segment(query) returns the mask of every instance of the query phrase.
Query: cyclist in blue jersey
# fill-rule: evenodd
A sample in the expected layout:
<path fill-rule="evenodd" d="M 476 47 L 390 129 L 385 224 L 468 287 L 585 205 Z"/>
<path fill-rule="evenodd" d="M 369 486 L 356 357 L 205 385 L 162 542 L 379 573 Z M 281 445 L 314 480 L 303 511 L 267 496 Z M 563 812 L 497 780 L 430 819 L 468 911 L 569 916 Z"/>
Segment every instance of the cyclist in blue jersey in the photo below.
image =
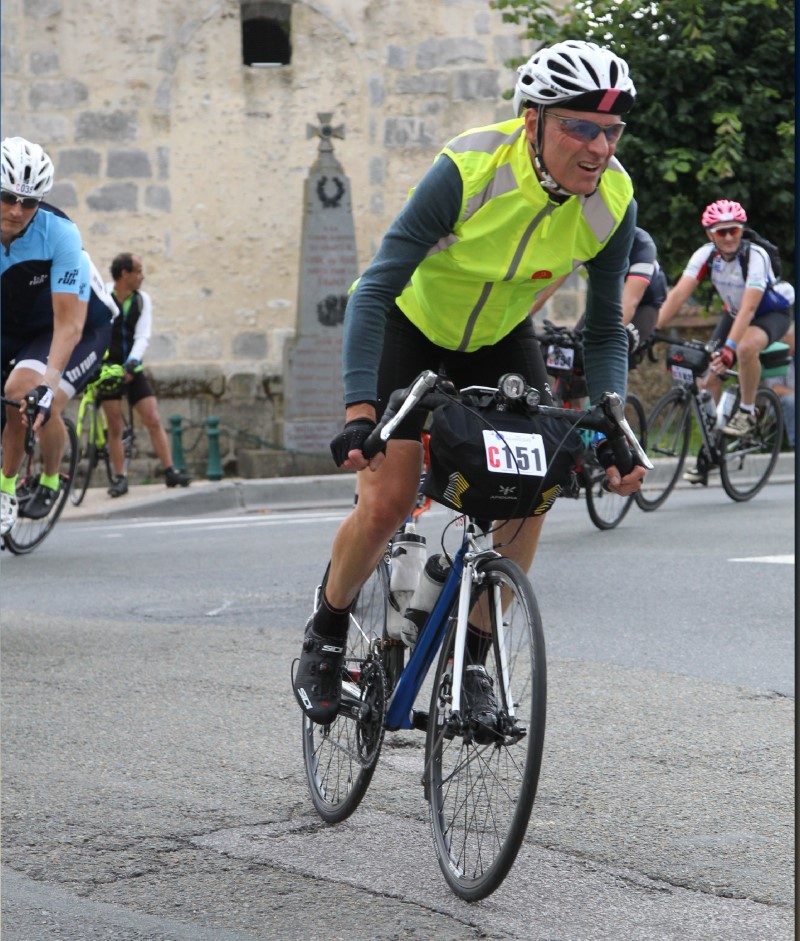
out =
<path fill-rule="evenodd" d="M 590 287 L 584 344 L 590 394 L 596 401 L 607 389 L 625 396 L 628 342 L 621 321 L 621 293 L 636 216 L 632 182 L 614 154 L 625 125 L 620 118 L 633 106 L 635 91 L 626 63 L 609 50 L 588 42 L 567 41 L 537 51 L 518 72 L 511 120 L 460 133 L 444 147 L 390 227 L 376 255 L 349 299 L 345 317 L 343 360 L 346 424 L 330 445 L 336 464 L 359 471 L 358 502 L 334 538 L 328 577 L 316 611 L 308 622 L 292 686 L 299 705 L 312 721 L 328 724 L 339 711 L 341 676 L 351 606 L 395 530 L 413 507 L 419 481 L 422 421 L 410 414 L 383 453 L 367 460 L 361 447 L 384 410 L 390 391 L 407 386 L 423 369 L 444 370 L 456 385 L 495 385 L 504 372 L 519 372 L 550 401 L 543 360 L 528 312 L 539 293 L 580 264 L 586 264 Z M 537 508 L 530 519 L 502 524 L 496 534 L 505 554 L 527 571 L 532 562 L 547 504 Z M 638 490 L 645 471 L 639 466 L 623 477 L 614 465 L 607 441 L 597 449 L 611 489 L 626 496 Z M 489 676 L 478 667 L 467 676 L 469 709 L 480 715 L 497 707 Z M 468 651 L 477 665 L 488 648 L 486 629 L 479 624 L 468 632 Z"/>
<path fill-rule="evenodd" d="M 24 452 L 24 438 L 27 421 L 24 409 L 7 408 L 3 440 L 3 460 L 0 475 L 0 535 L 10 531 L 19 515 L 38 519 L 48 515 L 60 488 L 58 470 L 66 442 L 66 430 L 60 414 L 71 397 L 86 385 L 99 364 L 109 339 L 111 320 L 117 311 L 88 255 L 83 251 L 79 230 L 65 214 L 42 200 L 53 186 L 54 169 L 51 159 L 38 144 L 16 137 L 2 140 L 2 172 L 0 182 L 0 281 L 2 312 L 2 368 L 5 396 L 21 401 L 31 395 L 37 404 L 37 414 L 33 426 L 40 438 L 44 467 L 37 489 L 21 507 L 15 495 L 16 477 Z"/>

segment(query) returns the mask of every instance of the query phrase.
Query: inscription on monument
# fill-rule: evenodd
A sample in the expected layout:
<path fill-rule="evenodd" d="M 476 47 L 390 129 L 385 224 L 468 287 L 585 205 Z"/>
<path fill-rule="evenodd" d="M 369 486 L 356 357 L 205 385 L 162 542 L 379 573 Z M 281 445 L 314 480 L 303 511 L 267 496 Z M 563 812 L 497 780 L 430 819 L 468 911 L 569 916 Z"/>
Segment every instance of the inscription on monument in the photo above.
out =
<path fill-rule="evenodd" d="M 308 125 L 307 136 L 318 136 L 320 140 L 318 155 L 305 182 L 296 337 L 286 347 L 284 355 L 284 448 L 308 452 L 327 452 L 331 438 L 340 430 L 343 420 L 343 392 L 341 376 L 342 327 L 349 286 L 358 274 L 350 184 L 333 152 L 332 138 L 344 138 L 344 126 L 332 127 L 330 113 L 319 113 L 320 127 Z"/>

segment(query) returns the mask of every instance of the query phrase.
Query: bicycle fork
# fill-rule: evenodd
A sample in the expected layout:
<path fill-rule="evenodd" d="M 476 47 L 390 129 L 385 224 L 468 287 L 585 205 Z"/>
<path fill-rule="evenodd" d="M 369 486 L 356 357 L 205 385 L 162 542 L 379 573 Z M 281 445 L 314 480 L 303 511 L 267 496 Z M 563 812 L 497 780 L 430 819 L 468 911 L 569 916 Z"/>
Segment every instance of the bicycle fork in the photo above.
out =
<path fill-rule="evenodd" d="M 471 594 L 473 586 L 482 582 L 485 576 L 478 570 L 478 563 L 486 555 L 487 549 L 479 552 L 467 554 L 461 577 L 456 634 L 454 648 L 452 691 L 452 715 L 461 717 L 462 709 L 462 685 Z M 502 603 L 502 593 L 500 585 L 492 586 L 491 602 L 494 614 L 493 625 L 493 645 L 499 653 L 502 694 L 508 716 L 514 719 L 514 701 L 511 690 L 504 630 Z"/>

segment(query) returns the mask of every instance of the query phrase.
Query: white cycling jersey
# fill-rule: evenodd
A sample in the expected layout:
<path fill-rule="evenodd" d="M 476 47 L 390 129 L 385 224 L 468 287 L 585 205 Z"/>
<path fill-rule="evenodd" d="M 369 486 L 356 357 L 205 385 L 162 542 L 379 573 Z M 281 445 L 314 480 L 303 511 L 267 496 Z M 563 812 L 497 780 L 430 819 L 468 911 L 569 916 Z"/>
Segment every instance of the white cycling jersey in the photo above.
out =
<path fill-rule="evenodd" d="M 717 253 L 711 255 L 712 247 L 710 243 L 706 243 L 692 255 L 682 275 L 693 278 L 699 282 L 708 277 L 722 300 L 726 310 L 734 316 L 738 312 L 745 288 L 750 287 L 764 291 L 777 281 L 767 251 L 755 244 L 750 245 L 747 267 L 747 278 L 746 283 L 742 273 L 742 265 L 738 255 L 730 261 L 726 261 Z"/>

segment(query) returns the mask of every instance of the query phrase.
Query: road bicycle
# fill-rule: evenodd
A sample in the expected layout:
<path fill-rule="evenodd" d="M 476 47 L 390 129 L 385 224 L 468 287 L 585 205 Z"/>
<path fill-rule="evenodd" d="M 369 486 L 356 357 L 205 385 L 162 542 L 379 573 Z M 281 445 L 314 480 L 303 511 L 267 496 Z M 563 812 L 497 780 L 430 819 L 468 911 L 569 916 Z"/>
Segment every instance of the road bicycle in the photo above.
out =
<path fill-rule="evenodd" d="M 555 404 L 567 407 L 584 400 L 588 392 L 584 378 L 582 331 L 554 325 L 546 319 L 541 326 L 537 325 L 537 337 L 542 347 L 546 369 L 553 378 L 551 390 Z M 585 494 L 587 510 L 593 524 L 600 530 L 609 530 L 618 526 L 633 504 L 633 496 L 625 497 L 604 489 L 605 469 L 598 463 L 592 443 L 592 434 L 587 431 L 582 436 L 584 447 L 577 469 L 578 479 Z M 627 393 L 625 405 L 626 417 L 638 440 L 644 445 L 646 439 L 645 407 L 635 394 Z"/>
<path fill-rule="evenodd" d="M 663 505 L 680 478 L 692 438 L 698 447 L 698 467 L 705 475 L 718 468 L 724 492 L 734 501 L 743 502 L 755 496 L 766 484 L 777 462 L 783 439 L 783 415 L 779 399 L 772 389 L 761 387 L 756 394 L 756 424 L 752 433 L 740 438 L 725 436 L 721 430 L 739 406 L 740 396 L 736 370 L 728 370 L 721 376 L 727 383 L 717 408 L 710 393 L 698 385 L 698 379 L 708 371 L 715 345 L 655 332 L 650 339 L 650 344 L 667 343 L 666 363 L 674 382 L 673 387 L 657 401 L 648 417 L 646 450 L 654 466 L 634 498 L 644 511 L 652 511 Z M 762 376 L 785 373 L 789 363 L 788 345 L 774 342 L 761 352 Z"/>
<path fill-rule="evenodd" d="M 101 404 L 104 399 L 115 398 L 124 392 L 124 379 L 125 371 L 123 365 L 106 365 L 102 367 L 97 379 L 86 387 L 80 400 L 76 422 L 76 432 L 79 444 L 78 459 L 73 486 L 70 495 L 71 504 L 80 506 L 90 485 L 95 468 L 102 462 L 109 485 L 113 483 L 116 477 L 108 448 L 108 427 L 106 417 Z M 123 475 L 127 476 L 130 463 L 135 455 L 135 438 L 132 407 L 128 401 L 127 411 L 123 410 Z"/>
<path fill-rule="evenodd" d="M 391 628 L 400 614 L 390 586 L 406 526 L 397 532 L 357 597 L 351 615 L 343 673 L 342 705 L 337 718 L 325 726 L 302 717 L 302 741 L 305 769 L 313 806 L 325 821 L 335 825 L 354 812 L 370 785 L 386 732 L 412 728 L 426 732 L 422 786 L 429 809 L 435 851 L 445 880 L 456 895 L 471 902 L 493 893 L 507 875 L 524 840 L 537 788 L 545 731 L 546 705 L 546 666 L 544 632 L 537 602 L 526 573 L 492 547 L 492 523 L 462 512 L 456 516 L 463 524 L 459 549 L 448 553 L 442 533 L 442 554 L 437 561 L 448 574 L 406 660 L 406 646 Z M 502 410 L 515 402 L 528 421 L 527 455 L 519 437 L 502 431 L 512 467 L 533 466 L 541 444 L 532 426 L 537 416 L 548 416 L 566 424 L 601 431 L 609 437 L 619 469 L 628 472 L 633 464 L 627 440 L 645 466 L 649 463 L 625 418 L 620 397 L 608 394 L 589 411 L 540 406 L 538 396 L 518 375 L 503 376 L 497 389 L 477 388 Z M 427 370 L 407 389 L 393 392 L 384 416 L 362 448 L 365 457 L 376 453 L 412 408 L 438 409 L 453 401 L 468 409 L 474 387 L 458 393 L 441 377 Z M 491 723 L 477 720 L 471 713 L 462 680 L 475 665 L 468 652 L 467 625 L 488 631 L 483 664 L 497 694 L 498 712 Z M 438 653 L 428 711 L 414 705 Z M 499 453 L 491 430 L 484 433 L 486 462 L 495 462 Z M 454 506 L 448 489 L 429 489 L 430 474 L 422 487 L 438 501 Z M 431 430 L 432 464 L 435 468 L 436 412 Z M 316 590 L 315 607 L 325 585 Z"/>
<path fill-rule="evenodd" d="M 26 554 L 42 543 L 52 530 L 61 514 L 66 503 L 73 479 L 77 460 L 77 440 L 74 426 L 68 418 L 63 418 L 67 436 L 64 452 L 58 469 L 60 483 L 58 496 L 45 518 L 34 519 L 25 516 L 25 506 L 36 490 L 44 467 L 39 441 L 31 429 L 37 410 L 36 400 L 29 399 L 26 411 L 28 422 L 25 438 L 25 456 L 17 476 L 16 493 L 18 504 L 18 517 L 12 529 L 2 537 L 2 545 L 16 555 Z M 19 408 L 20 402 L 2 396 L 2 405 L 12 408 Z"/>

